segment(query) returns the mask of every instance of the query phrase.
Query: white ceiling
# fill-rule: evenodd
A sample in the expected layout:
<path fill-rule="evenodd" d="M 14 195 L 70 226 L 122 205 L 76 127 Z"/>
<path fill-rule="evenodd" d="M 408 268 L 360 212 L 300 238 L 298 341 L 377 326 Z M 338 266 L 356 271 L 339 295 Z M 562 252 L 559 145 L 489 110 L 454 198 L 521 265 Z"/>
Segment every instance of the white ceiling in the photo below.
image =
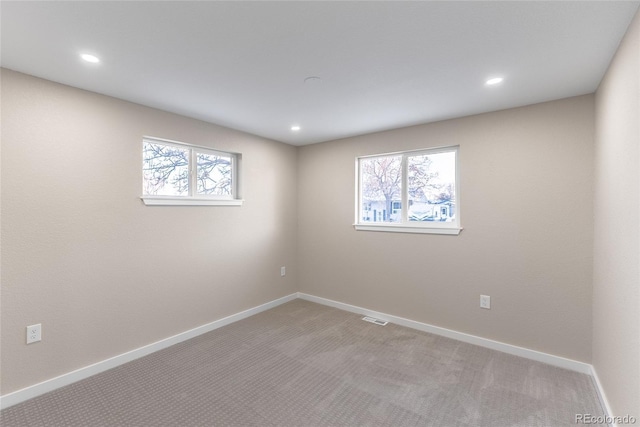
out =
<path fill-rule="evenodd" d="M 488 1 L 456 2 L 268 2 L 121 2 L 111 1 L 53 2 L 1 1 L 1 66 L 31 75 L 215 123 L 295 145 L 302 145 L 377 131 L 491 111 L 594 92 L 640 2 L 636 1 L 574 2 L 510 2 Z M 100 64 L 85 64 L 78 56 L 86 51 L 101 58 Z M 491 87 L 483 85 L 487 78 L 498 75 L 506 78 L 502 84 Z M 310 75 L 322 78 L 315 84 L 303 83 Z M 301 126 L 299 133 L 289 130 L 294 123 Z"/>

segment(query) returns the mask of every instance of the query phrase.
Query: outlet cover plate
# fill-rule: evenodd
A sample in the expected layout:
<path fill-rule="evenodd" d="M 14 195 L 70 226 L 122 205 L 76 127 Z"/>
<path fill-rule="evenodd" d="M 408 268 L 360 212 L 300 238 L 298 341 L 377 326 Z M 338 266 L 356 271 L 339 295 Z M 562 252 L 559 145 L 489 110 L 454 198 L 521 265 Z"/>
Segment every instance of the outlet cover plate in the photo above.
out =
<path fill-rule="evenodd" d="M 27 332 L 26 343 L 29 344 L 36 342 L 41 341 L 41 334 L 42 328 L 41 324 L 37 324 L 33 325 L 27 326 L 26 330 Z"/>
<path fill-rule="evenodd" d="M 480 307 L 486 309 L 490 309 L 491 307 L 490 296 L 485 295 L 481 295 L 480 298 Z"/>

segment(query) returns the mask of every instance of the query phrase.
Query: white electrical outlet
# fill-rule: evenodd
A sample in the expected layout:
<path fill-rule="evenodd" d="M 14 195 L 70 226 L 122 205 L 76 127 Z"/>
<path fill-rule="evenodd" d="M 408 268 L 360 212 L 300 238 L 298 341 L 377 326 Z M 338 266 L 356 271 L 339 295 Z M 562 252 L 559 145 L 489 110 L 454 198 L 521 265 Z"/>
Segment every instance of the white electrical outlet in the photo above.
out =
<path fill-rule="evenodd" d="M 25 329 L 27 330 L 27 334 L 26 343 L 29 344 L 36 342 L 41 341 L 41 334 L 42 328 L 41 324 L 37 324 L 29 326 Z"/>
<path fill-rule="evenodd" d="M 286 267 L 284 266 L 282 266 L 280 272 L 281 276 L 285 276 L 286 274 Z"/>
<path fill-rule="evenodd" d="M 485 295 L 481 295 L 480 298 L 480 307 L 486 309 L 490 309 L 491 307 L 490 296 Z"/>

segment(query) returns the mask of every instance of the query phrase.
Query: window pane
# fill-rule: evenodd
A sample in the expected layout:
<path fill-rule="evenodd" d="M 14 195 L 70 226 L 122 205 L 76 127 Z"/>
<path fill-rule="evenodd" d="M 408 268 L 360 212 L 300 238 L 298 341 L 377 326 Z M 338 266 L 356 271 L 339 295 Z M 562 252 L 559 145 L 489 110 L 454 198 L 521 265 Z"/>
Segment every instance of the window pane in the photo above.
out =
<path fill-rule="evenodd" d="M 360 216 L 361 222 L 400 222 L 402 218 L 401 204 L 402 194 L 402 156 L 388 156 L 386 157 L 366 158 L 360 160 L 361 182 L 361 199 L 362 203 Z"/>
<path fill-rule="evenodd" d="M 227 156 L 201 153 L 197 153 L 197 194 L 203 195 L 232 196 L 232 156 Z"/>
<path fill-rule="evenodd" d="M 456 213 L 455 192 L 456 161 L 455 157 L 456 153 L 452 151 L 427 155 L 411 156 L 407 158 L 408 180 L 408 221 L 427 221 L 454 222 Z"/>
<path fill-rule="evenodd" d="M 144 141 L 143 150 L 143 190 L 145 195 L 187 196 L 189 183 L 189 169 L 188 164 L 189 150 L 185 148 L 181 148 L 170 145 L 157 144 Z"/>

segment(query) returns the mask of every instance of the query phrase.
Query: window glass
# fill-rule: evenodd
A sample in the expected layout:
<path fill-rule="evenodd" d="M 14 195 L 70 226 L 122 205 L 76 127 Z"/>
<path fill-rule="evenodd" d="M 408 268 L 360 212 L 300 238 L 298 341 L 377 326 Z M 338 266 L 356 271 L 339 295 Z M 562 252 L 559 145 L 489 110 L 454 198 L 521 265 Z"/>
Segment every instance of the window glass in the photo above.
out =
<path fill-rule="evenodd" d="M 232 193 L 233 177 L 232 172 L 232 157 L 228 156 L 197 152 L 197 194 L 224 196 L 230 196 Z"/>
<path fill-rule="evenodd" d="M 145 141 L 143 148 L 143 194 L 148 195 L 177 196 L 187 196 L 189 192 L 189 149 L 171 145 L 159 144 Z"/>
<path fill-rule="evenodd" d="M 408 202 L 409 206 L 408 221 L 430 221 L 451 222 L 455 220 L 455 186 L 456 165 L 455 152 L 444 152 L 433 154 L 425 154 L 407 157 L 408 193 Z"/>
<path fill-rule="evenodd" d="M 366 158 L 360 160 L 361 176 L 361 200 L 364 208 L 360 217 L 362 222 L 388 222 L 392 223 L 401 221 L 402 173 L 402 156 L 385 156 L 383 157 Z"/>

